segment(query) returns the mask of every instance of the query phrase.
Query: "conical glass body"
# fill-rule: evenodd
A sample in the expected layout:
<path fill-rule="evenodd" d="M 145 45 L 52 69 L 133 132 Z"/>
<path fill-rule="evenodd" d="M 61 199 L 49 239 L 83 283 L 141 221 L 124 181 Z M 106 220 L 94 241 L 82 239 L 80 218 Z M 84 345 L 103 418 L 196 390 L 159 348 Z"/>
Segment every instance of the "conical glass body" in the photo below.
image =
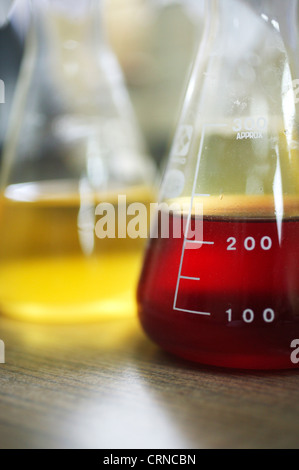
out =
<path fill-rule="evenodd" d="M 15 101 L 12 120 L 3 155 L 0 222 L 1 228 L 0 269 L 0 309 L 2 313 L 21 319 L 44 321 L 73 321 L 90 320 L 117 315 L 134 314 L 134 293 L 143 244 L 142 240 L 99 238 L 95 229 L 97 222 L 96 209 L 99 203 L 106 202 L 116 207 L 119 194 L 127 197 L 123 204 L 139 201 L 149 203 L 151 195 L 151 163 L 145 154 L 119 68 L 105 40 L 101 20 L 101 2 L 96 0 L 63 1 L 33 0 L 32 5 L 32 26 Z"/>
<path fill-rule="evenodd" d="M 147 333 L 164 348 L 188 359 L 210 364 L 230 367 L 261 368 L 297 367 L 291 344 L 299 335 L 299 135 L 299 92 L 298 33 L 297 26 L 298 0 L 287 1 L 212 0 L 206 2 L 206 29 L 195 64 L 161 190 L 161 201 L 169 205 L 175 202 L 182 208 L 172 211 L 169 222 L 170 226 L 176 221 L 185 221 L 185 230 L 180 238 L 173 237 L 172 227 L 168 238 L 161 235 L 161 227 L 157 229 L 158 237 L 151 240 L 140 281 L 138 294 L 140 319 Z M 202 222 L 192 235 L 195 225 L 201 217 Z M 195 215 L 195 206 L 202 207 L 202 212 Z"/>

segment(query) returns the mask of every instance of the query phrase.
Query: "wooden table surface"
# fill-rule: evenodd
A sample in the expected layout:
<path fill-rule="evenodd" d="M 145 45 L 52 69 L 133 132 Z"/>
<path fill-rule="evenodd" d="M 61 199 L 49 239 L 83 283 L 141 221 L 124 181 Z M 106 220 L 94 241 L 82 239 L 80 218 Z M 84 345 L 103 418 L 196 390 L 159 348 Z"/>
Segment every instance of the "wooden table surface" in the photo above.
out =
<path fill-rule="evenodd" d="M 0 337 L 6 344 L 6 364 L 0 366 L 0 448 L 70 448 L 131 449 L 242 448 L 299 448 L 299 371 L 256 372 L 234 371 L 195 365 L 173 357 L 163 352 L 146 338 L 135 318 L 110 321 L 94 325 L 60 326 L 45 326 L 19 323 L 1 318 L 0 323 Z"/>

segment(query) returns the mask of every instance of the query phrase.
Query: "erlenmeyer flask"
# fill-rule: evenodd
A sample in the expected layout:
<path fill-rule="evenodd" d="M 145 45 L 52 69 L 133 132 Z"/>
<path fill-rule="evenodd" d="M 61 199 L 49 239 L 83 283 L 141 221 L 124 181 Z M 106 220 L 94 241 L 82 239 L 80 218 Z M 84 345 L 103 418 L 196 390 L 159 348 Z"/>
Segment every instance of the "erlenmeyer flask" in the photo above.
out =
<path fill-rule="evenodd" d="M 163 237 L 161 220 L 155 237 L 151 238 L 138 290 L 140 320 L 146 332 L 165 349 L 188 359 L 219 366 L 249 368 L 293 368 L 298 364 L 299 326 L 299 131 L 298 85 L 299 79 L 297 13 L 299 1 L 208 0 L 205 34 L 194 67 L 162 187 L 160 217 L 166 216 L 166 209 L 175 202 L 177 206 L 169 211 L 170 237 Z M 182 236 L 174 235 L 173 223 L 176 227 L 185 222 Z"/>
<path fill-rule="evenodd" d="M 96 233 L 97 205 L 102 202 L 115 206 L 116 219 L 118 195 L 126 196 L 121 199 L 123 205 L 138 201 L 148 204 L 151 198 L 151 162 L 145 155 L 120 72 L 113 55 L 105 41 L 101 21 L 101 0 L 81 0 L 74 2 L 66 0 L 32 0 L 32 29 L 15 102 L 12 119 L 3 157 L 0 223 L 1 227 L 0 270 L 0 309 L 2 313 L 21 319 L 44 321 L 64 321 L 88 320 L 117 315 L 134 314 L 135 292 L 143 243 L 141 239 L 132 240 L 125 236 L 113 238 L 99 238 Z"/>

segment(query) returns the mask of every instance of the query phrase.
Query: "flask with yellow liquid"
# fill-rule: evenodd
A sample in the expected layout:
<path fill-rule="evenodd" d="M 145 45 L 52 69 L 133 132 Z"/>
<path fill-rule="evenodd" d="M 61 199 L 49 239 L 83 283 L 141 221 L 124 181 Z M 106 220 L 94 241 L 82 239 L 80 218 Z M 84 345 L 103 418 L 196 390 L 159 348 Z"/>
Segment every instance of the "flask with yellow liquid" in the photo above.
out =
<path fill-rule="evenodd" d="M 98 0 L 81 0 L 74 2 L 66 1 L 32 0 L 32 24 L 3 157 L 1 174 L 0 225 L 1 234 L 0 255 L 0 313 L 19 319 L 46 322 L 73 322 L 135 314 L 135 287 L 143 246 L 143 240 L 119 237 L 117 229 L 114 237 L 98 237 L 95 229 L 98 218 L 96 211 L 98 204 L 105 203 L 115 206 L 115 218 L 121 208 L 117 207 L 119 193 L 124 196 L 125 206 L 136 201 L 149 205 L 152 194 L 151 177 L 153 165 L 145 154 L 118 65 L 105 40 L 101 19 L 102 2 Z"/>

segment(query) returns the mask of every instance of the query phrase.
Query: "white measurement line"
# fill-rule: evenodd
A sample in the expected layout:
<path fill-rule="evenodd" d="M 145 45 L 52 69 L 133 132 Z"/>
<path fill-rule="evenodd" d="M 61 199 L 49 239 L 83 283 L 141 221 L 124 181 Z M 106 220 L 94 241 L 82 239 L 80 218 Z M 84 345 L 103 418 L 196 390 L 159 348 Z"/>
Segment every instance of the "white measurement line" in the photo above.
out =
<path fill-rule="evenodd" d="M 196 281 L 200 281 L 200 278 L 191 277 L 185 276 L 180 276 L 180 279 L 182 279 Z"/>
<path fill-rule="evenodd" d="M 186 240 L 185 236 L 184 238 L 183 246 L 182 250 L 180 262 L 179 270 L 176 287 L 175 294 L 174 298 L 173 309 L 176 310 L 176 305 L 178 293 L 179 288 L 180 280 L 182 269 L 184 255 Z"/>
<path fill-rule="evenodd" d="M 196 193 L 196 189 L 198 177 L 201 158 L 202 157 L 204 141 L 205 137 L 206 127 L 227 127 L 227 124 L 210 124 L 208 125 L 204 125 L 202 129 L 202 133 L 198 155 L 197 160 L 192 191 L 191 196 L 190 206 L 187 220 L 186 227 L 184 234 L 184 239 L 181 256 L 179 269 L 174 299 L 173 308 L 175 310 L 201 315 L 212 315 L 206 312 L 201 312 L 183 309 L 177 308 L 176 306 L 179 288 L 181 277 L 184 255 L 186 247 L 186 243 L 189 242 L 187 238 L 189 231 L 191 220 L 194 197 L 210 197 L 210 194 L 200 194 Z"/>
<path fill-rule="evenodd" d="M 200 315 L 211 316 L 211 313 L 207 312 L 202 312 L 190 310 L 179 308 L 174 308 L 174 310 L 179 311 L 185 312 L 188 313 Z"/>
<path fill-rule="evenodd" d="M 202 134 L 200 144 L 197 160 L 193 185 L 191 196 L 191 200 L 190 205 L 188 216 L 185 233 L 185 240 L 187 237 L 187 235 L 189 231 L 192 213 L 192 211 L 194 199 L 196 192 L 196 188 L 199 170 L 200 163 L 203 149 L 205 134 L 205 127 L 207 126 L 203 126 Z M 185 246 L 184 244 L 183 248 L 183 252 L 184 252 Z M 184 253 L 181 254 L 184 255 Z"/>
<path fill-rule="evenodd" d="M 216 243 L 212 242 L 206 241 L 188 240 L 187 238 L 186 243 L 191 244 L 198 244 L 209 245 L 213 245 Z"/>

